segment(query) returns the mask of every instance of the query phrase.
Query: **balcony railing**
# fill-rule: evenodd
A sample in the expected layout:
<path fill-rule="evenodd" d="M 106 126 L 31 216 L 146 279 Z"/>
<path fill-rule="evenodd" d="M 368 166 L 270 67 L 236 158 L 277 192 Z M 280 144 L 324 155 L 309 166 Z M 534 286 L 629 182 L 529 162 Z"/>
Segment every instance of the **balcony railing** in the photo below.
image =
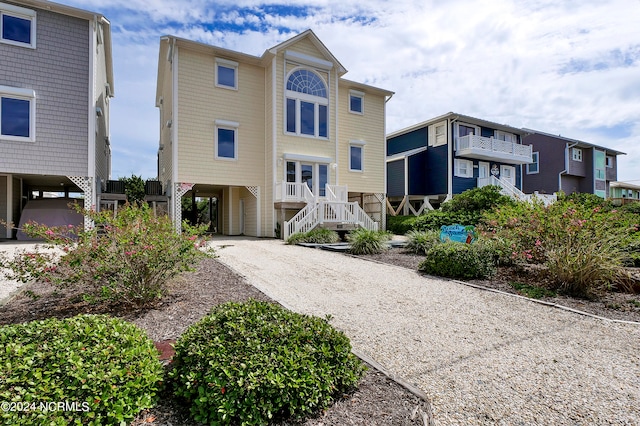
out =
<path fill-rule="evenodd" d="M 311 191 L 309 187 L 306 183 L 284 182 L 277 182 L 276 187 L 275 202 L 301 202 L 308 203 L 317 201 L 321 199 L 329 201 L 348 202 L 348 191 L 346 186 L 331 185 L 327 184 L 325 186 L 324 192 L 322 196 L 315 196 Z"/>
<path fill-rule="evenodd" d="M 519 144 L 492 138 L 484 137 L 476 135 L 468 135 L 458 138 L 457 147 L 457 154 L 465 157 L 489 160 L 498 160 L 507 161 L 513 164 L 527 164 L 533 162 L 532 155 L 532 146 Z"/>

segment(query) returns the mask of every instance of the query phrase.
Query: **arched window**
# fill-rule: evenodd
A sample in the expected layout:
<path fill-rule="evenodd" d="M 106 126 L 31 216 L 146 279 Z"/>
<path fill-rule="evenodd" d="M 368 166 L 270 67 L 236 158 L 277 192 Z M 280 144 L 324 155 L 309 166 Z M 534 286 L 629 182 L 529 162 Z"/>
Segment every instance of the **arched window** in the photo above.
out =
<path fill-rule="evenodd" d="M 304 135 L 324 138 L 328 137 L 328 102 L 327 87 L 324 81 L 319 75 L 312 71 L 307 69 L 297 69 L 290 74 L 287 80 L 286 87 L 286 132 L 300 135 Z"/>

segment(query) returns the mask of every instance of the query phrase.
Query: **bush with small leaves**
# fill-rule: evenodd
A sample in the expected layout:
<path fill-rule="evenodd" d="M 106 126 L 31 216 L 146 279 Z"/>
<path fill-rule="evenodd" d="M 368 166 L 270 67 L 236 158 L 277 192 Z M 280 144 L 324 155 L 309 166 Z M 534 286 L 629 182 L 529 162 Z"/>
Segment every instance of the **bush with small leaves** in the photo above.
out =
<path fill-rule="evenodd" d="M 147 205 L 127 205 L 119 210 L 116 217 L 110 212 L 81 211 L 98 224 L 94 229 L 83 230 L 70 227 L 51 227 L 30 223 L 23 225 L 28 235 L 46 240 L 49 247 L 60 249 L 55 251 L 32 250 L 17 253 L 13 259 L 5 259 L 0 253 L 0 266 L 9 269 L 8 277 L 22 281 L 37 280 L 49 282 L 59 286 L 84 286 L 86 297 L 91 300 L 103 300 L 131 306 L 142 306 L 152 304 L 164 295 L 166 282 L 181 272 L 192 269 L 197 262 L 213 252 L 200 250 L 206 242 L 198 236 L 205 232 L 206 225 L 192 228 L 185 223 L 183 234 L 177 233 L 169 217 L 165 216 L 156 217 Z"/>
<path fill-rule="evenodd" d="M 158 359 L 158 351 L 144 332 L 136 326 L 122 320 L 104 316 L 82 315 L 62 320 L 54 319 L 0 327 L 0 400 L 10 409 L 0 411 L 0 417 L 4 424 L 20 425 L 49 424 L 56 425 L 79 424 L 105 425 L 122 424 L 133 419 L 139 411 L 154 406 L 163 378 L 163 368 Z"/>
<path fill-rule="evenodd" d="M 284 309 L 274 304 L 252 300 L 244 303 L 226 303 L 213 308 L 210 314 L 189 328 L 175 344 L 174 368 L 170 373 L 175 394 L 185 399 L 195 421 L 212 424 L 237 424 L 250 425 L 265 424 L 278 419 L 299 418 L 326 407 L 339 395 L 353 387 L 364 373 L 366 367 L 352 354 L 349 339 L 322 319 L 298 314 Z"/>
<path fill-rule="evenodd" d="M 317 228 L 305 233 L 296 233 L 289 237 L 287 244 L 311 243 L 320 244 L 326 244 L 335 243 L 341 240 L 337 232 L 328 229 L 322 228 Z"/>
<path fill-rule="evenodd" d="M 349 253 L 359 255 L 378 254 L 388 249 L 388 242 L 390 238 L 390 234 L 384 231 L 380 231 L 368 230 L 364 228 L 359 228 L 347 234 L 347 240 L 350 244 Z"/>
<path fill-rule="evenodd" d="M 482 244 L 466 244 L 454 242 L 446 242 L 444 243 L 435 245 L 428 250 L 426 254 L 426 259 L 420 263 L 418 269 L 422 272 L 433 275 L 452 278 L 469 279 L 483 279 L 488 278 L 494 275 L 496 271 L 495 264 L 495 254 L 491 248 Z"/>

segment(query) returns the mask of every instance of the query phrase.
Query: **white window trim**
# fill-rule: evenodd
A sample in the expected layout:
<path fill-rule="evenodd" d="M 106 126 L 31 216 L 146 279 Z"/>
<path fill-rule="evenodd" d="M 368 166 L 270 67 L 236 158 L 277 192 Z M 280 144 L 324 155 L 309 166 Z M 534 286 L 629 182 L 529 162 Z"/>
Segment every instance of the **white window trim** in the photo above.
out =
<path fill-rule="evenodd" d="M 284 134 L 315 139 L 329 140 L 330 130 L 329 86 L 326 80 L 314 70 L 310 70 L 318 75 L 323 81 L 327 88 L 327 98 L 307 94 L 286 89 L 287 82 L 291 74 L 301 69 L 309 69 L 304 67 L 296 67 L 287 73 L 284 80 L 285 94 L 283 105 L 283 128 Z M 301 123 L 300 102 L 302 101 L 315 104 L 314 111 L 314 135 L 306 134 L 301 132 Z M 287 99 L 294 99 L 296 112 L 295 117 L 296 121 L 295 126 L 295 132 L 291 132 L 287 130 Z M 319 115 L 320 105 L 327 106 L 327 136 L 319 136 L 320 127 Z"/>
<path fill-rule="evenodd" d="M 455 158 L 454 161 L 454 176 L 464 178 L 473 178 L 473 161 L 469 160 L 459 159 Z M 460 166 L 463 164 L 467 165 L 466 169 L 466 173 L 462 174 Z"/>
<path fill-rule="evenodd" d="M 216 58 L 215 61 L 216 62 L 215 67 L 215 86 L 221 88 L 231 90 L 238 90 L 238 73 L 239 63 L 237 62 L 220 58 Z M 220 66 L 234 69 L 234 87 L 218 83 L 218 72 Z"/>
<path fill-rule="evenodd" d="M 36 47 L 36 12 L 33 10 L 20 7 L 4 3 L 0 3 L 0 43 L 7 44 L 35 49 Z M 31 43 L 24 43 L 2 38 L 1 25 L 2 27 L 2 15 L 6 15 L 4 14 L 31 21 L 31 27 L 30 29 L 31 33 Z"/>
<path fill-rule="evenodd" d="M 436 147 L 439 146 L 443 146 L 447 144 L 447 120 L 439 122 L 429 125 L 428 130 L 428 146 Z M 445 131 L 444 136 L 444 142 L 437 143 L 436 138 L 436 129 L 441 126 L 444 126 Z"/>
<path fill-rule="evenodd" d="M 613 168 L 614 166 L 614 157 L 612 156 L 606 156 L 605 159 L 605 164 L 606 168 Z"/>
<path fill-rule="evenodd" d="M 349 143 L 349 171 L 352 172 L 363 173 L 365 168 L 364 165 L 364 154 L 366 142 L 361 140 L 351 140 Z M 351 150 L 353 147 L 360 148 L 361 152 L 360 158 L 361 168 L 359 169 L 353 169 L 351 162 Z"/>
<path fill-rule="evenodd" d="M 214 141 L 215 159 L 219 160 L 228 161 L 238 161 L 238 133 L 239 123 L 237 122 L 225 120 L 215 120 Z M 218 155 L 218 129 L 234 130 L 234 158 L 222 157 Z"/>
<path fill-rule="evenodd" d="M 532 164 L 536 164 L 537 168 L 535 171 L 530 171 L 530 168 L 531 164 L 528 164 L 526 166 L 526 172 L 528 175 L 531 174 L 539 174 L 540 164 L 539 152 L 532 152 L 532 159 L 535 154 L 535 156 L 537 161 L 533 162 Z"/>
<path fill-rule="evenodd" d="M 349 90 L 349 112 L 353 114 L 360 115 L 364 115 L 364 101 L 365 93 L 360 91 L 353 90 Z M 360 98 L 361 104 L 361 111 L 352 110 L 351 107 L 351 98 L 354 97 Z"/>
<path fill-rule="evenodd" d="M 582 162 L 583 154 L 582 149 L 580 148 L 573 147 L 572 150 L 572 160 L 578 162 Z"/>
<path fill-rule="evenodd" d="M 0 98 L 5 97 L 15 99 L 26 100 L 30 102 L 30 108 L 29 137 L 25 137 L 6 135 L 0 134 L 0 140 L 7 141 L 30 142 L 35 142 L 36 138 L 36 94 L 34 90 L 17 88 L 5 86 L 0 86 Z M 2 112 L 0 102 L 0 121 Z"/>

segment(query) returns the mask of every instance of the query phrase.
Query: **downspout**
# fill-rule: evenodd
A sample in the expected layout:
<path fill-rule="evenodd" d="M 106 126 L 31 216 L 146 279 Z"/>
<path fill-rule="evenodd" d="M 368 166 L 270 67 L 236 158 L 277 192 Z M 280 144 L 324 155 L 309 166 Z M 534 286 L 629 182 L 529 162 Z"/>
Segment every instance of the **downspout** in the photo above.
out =
<path fill-rule="evenodd" d="M 565 148 L 565 169 L 558 173 L 558 192 L 562 191 L 562 187 L 561 184 L 562 180 L 562 176 L 567 173 L 568 173 L 569 167 L 569 152 L 570 148 L 574 147 L 579 144 L 577 142 L 573 144 L 566 143 Z"/>

